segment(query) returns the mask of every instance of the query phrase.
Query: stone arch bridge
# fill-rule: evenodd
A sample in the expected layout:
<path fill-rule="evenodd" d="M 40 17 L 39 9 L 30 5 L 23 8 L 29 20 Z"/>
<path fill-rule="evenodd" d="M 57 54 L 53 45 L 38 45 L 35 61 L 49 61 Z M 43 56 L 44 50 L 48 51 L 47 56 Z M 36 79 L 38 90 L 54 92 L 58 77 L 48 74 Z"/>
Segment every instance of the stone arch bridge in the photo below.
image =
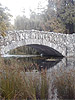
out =
<path fill-rule="evenodd" d="M 59 56 L 74 56 L 75 54 L 75 34 L 67 34 L 57 33 L 44 31 L 32 30 L 20 30 L 16 31 L 17 30 L 13 31 L 9 31 L 7 32 L 7 36 L 5 38 L 1 37 L 0 38 L 0 53 L 3 54 L 7 54 L 7 52 L 18 47 L 26 45 L 30 46 L 40 51 L 40 52 L 46 54 L 44 55 Z"/>

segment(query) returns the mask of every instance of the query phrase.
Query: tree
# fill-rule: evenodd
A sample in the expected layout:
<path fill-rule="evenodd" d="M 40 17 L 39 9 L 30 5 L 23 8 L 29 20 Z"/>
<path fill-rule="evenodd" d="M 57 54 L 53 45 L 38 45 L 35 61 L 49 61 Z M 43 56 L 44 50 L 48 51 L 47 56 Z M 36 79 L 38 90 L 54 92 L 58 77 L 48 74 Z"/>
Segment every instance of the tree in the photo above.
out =
<path fill-rule="evenodd" d="M 24 30 L 29 28 L 29 19 L 25 17 L 27 16 L 24 15 L 22 16 L 17 16 L 14 23 L 16 29 L 20 30 Z"/>
<path fill-rule="evenodd" d="M 45 11 L 42 17 L 43 19 L 43 21 L 44 25 L 43 23 L 44 30 L 49 31 L 60 32 L 63 33 L 61 32 L 66 33 L 70 33 L 68 34 L 73 33 L 75 32 L 75 2 L 72 0 L 48 0 L 47 10 Z"/>
<path fill-rule="evenodd" d="M 61 32 L 61 33 L 65 31 L 65 28 L 63 24 L 57 19 L 56 12 L 57 12 L 56 7 L 56 1 L 54 0 L 48 0 L 48 2 L 47 9 L 43 11 L 45 12 L 42 14 L 41 15 L 41 16 L 43 19 L 42 29 L 45 31 L 50 31 L 53 32 L 51 31 L 57 32 Z"/>
<path fill-rule="evenodd" d="M 1 6 L 3 5 L 0 4 L 0 34 L 4 37 L 6 35 L 5 32 L 9 26 L 10 23 L 8 22 L 10 21 L 9 18 L 11 15 L 5 11 L 8 11 L 8 8 L 6 6 L 5 8 Z"/>
<path fill-rule="evenodd" d="M 75 28 L 75 4 L 73 0 L 60 0 L 62 1 L 60 5 L 60 8 L 57 8 L 57 16 L 58 20 L 60 20 L 62 24 L 63 22 L 63 26 L 64 25 L 66 29 L 66 33 L 70 33 L 68 34 L 73 33 L 75 32 L 74 26 Z"/>
<path fill-rule="evenodd" d="M 31 30 L 29 29 L 41 30 L 41 24 L 40 26 L 41 21 L 40 16 L 34 12 L 32 10 L 31 12 L 29 20 L 28 17 L 27 19 L 25 15 L 21 16 L 17 16 L 15 20 L 15 28 L 19 30 Z"/>
<path fill-rule="evenodd" d="M 73 33 L 75 32 L 75 1 L 71 0 L 48 0 L 48 4 L 47 7 L 42 9 L 42 6 L 39 5 L 38 9 L 40 10 L 39 12 L 41 13 L 37 13 L 31 10 L 30 13 L 31 13 L 30 15 L 30 19 L 27 18 L 23 16 L 21 17 L 17 17 L 15 21 L 15 25 L 17 28 L 18 29 L 31 29 L 40 30 L 49 31 L 53 31 L 59 33 L 59 32 L 62 33 L 70 33 L 68 34 Z"/>

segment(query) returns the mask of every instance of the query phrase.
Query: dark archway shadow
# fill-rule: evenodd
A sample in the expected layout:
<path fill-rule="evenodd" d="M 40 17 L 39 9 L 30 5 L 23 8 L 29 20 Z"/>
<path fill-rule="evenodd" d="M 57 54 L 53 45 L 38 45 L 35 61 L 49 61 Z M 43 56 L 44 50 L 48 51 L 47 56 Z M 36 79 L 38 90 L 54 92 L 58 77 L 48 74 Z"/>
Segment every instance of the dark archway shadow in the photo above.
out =
<path fill-rule="evenodd" d="M 35 49 L 41 54 L 44 56 L 48 56 L 57 57 L 63 57 L 63 55 L 54 49 L 50 47 L 43 45 L 33 44 L 29 44 L 31 45 L 27 45 L 25 46 L 29 46 Z"/>

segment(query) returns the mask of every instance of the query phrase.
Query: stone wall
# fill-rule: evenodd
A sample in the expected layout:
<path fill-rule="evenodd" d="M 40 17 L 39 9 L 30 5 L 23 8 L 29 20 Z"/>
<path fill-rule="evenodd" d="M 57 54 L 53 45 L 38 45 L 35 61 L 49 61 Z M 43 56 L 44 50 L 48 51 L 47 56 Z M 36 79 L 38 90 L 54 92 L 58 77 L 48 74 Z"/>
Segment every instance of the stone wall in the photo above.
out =
<path fill-rule="evenodd" d="M 7 32 L 7 36 L 4 38 L 2 38 L 1 36 L 0 41 L 1 54 L 5 54 L 6 53 L 12 49 L 14 49 L 20 46 L 32 44 L 38 44 L 45 45 L 51 47 L 59 52 L 64 56 L 74 56 L 75 54 L 75 34 L 67 34 L 57 33 L 51 32 L 32 30 L 20 30 L 18 31 L 11 31 Z"/>

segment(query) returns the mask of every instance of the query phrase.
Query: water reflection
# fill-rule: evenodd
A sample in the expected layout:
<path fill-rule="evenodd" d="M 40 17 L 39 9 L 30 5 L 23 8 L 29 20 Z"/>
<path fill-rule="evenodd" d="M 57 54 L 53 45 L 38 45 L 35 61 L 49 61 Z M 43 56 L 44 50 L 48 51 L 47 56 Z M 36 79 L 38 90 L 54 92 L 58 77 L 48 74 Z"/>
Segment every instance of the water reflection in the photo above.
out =
<path fill-rule="evenodd" d="M 47 69 L 48 73 L 49 72 L 53 69 L 59 69 L 61 67 L 66 68 L 68 68 L 66 67 L 71 68 L 75 67 L 75 58 L 71 57 L 72 58 L 65 58 L 67 57 L 62 58 L 58 58 L 48 57 L 42 57 L 38 55 L 6 55 L 4 56 L 5 62 L 6 64 L 10 64 L 14 63 L 15 65 L 15 63 L 20 66 L 24 67 L 26 71 L 29 70 L 36 70 L 40 71 L 43 67 L 43 69 Z"/>
<path fill-rule="evenodd" d="M 53 66 L 55 67 L 51 67 L 53 68 L 46 70 L 49 72 L 50 72 L 55 69 L 58 69 L 63 68 L 64 70 L 73 69 L 74 68 L 75 70 L 75 57 L 63 57 L 65 58 L 61 59 L 61 61 L 55 65 Z"/>
<path fill-rule="evenodd" d="M 4 55 L 4 59 L 5 63 L 9 66 L 10 65 L 12 65 L 12 63 L 16 64 L 25 68 L 25 71 L 29 70 L 30 71 L 36 70 L 39 71 L 43 68 L 43 69 L 47 69 L 47 70 L 52 67 L 54 66 L 61 61 L 61 58 L 56 58 L 46 57 L 42 57 L 38 55 L 39 56 L 35 55 Z"/>

